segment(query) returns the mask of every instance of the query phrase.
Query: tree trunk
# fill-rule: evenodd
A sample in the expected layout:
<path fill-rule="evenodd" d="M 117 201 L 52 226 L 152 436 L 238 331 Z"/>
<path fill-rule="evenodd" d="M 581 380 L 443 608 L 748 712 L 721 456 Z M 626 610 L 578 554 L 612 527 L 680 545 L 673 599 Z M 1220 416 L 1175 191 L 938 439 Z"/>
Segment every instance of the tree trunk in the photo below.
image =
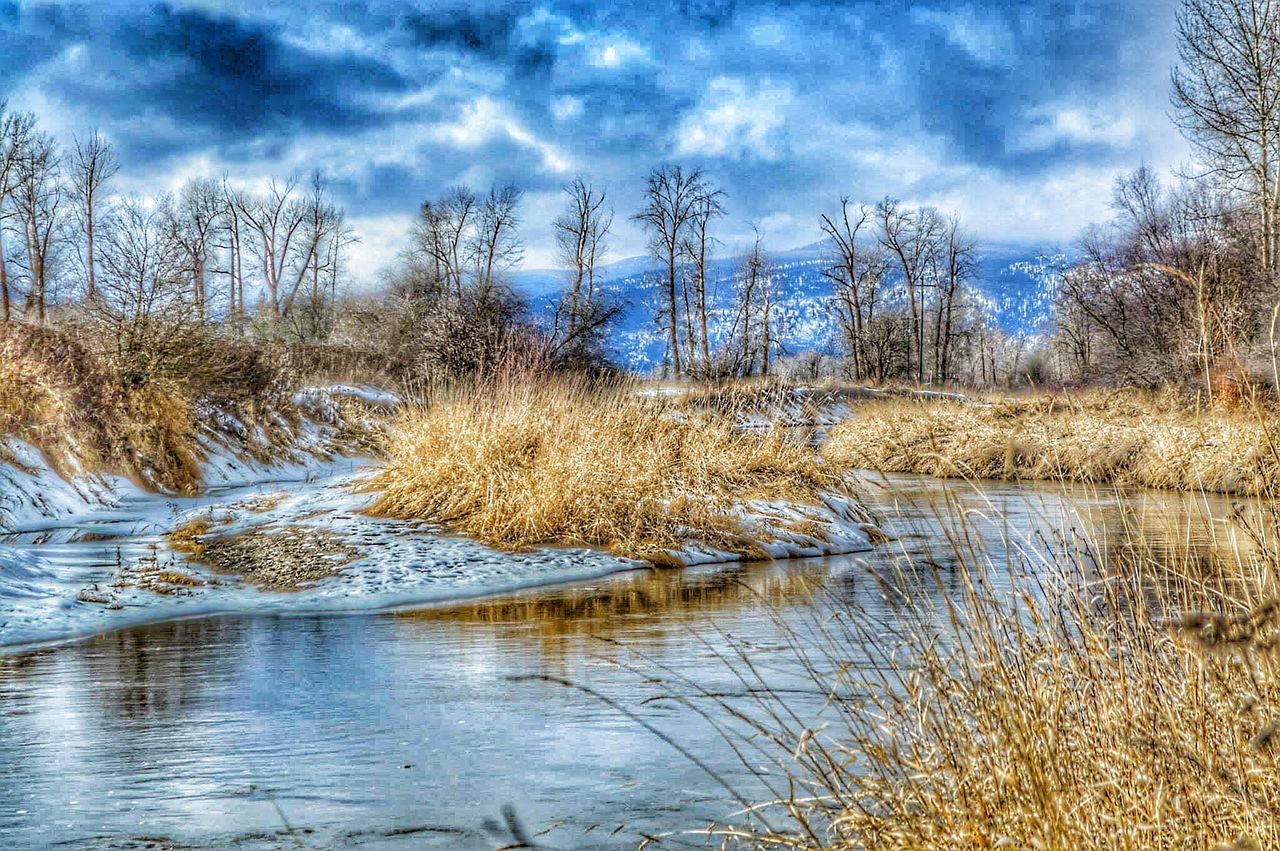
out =
<path fill-rule="evenodd" d="M 7 267 L 3 247 L 3 231 L 0 229 L 0 321 L 7 323 L 11 320 L 11 309 Z"/>
<path fill-rule="evenodd" d="M 86 207 L 86 253 L 87 275 L 87 297 L 91 300 L 96 297 L 95 260 L 94 241 L 94 224 L 92 195 L 89 195 Z"/>
<path fill-rule="evenodd" d="M 672 359 L 673 374 L 676 378 L 682 375 L 678 336 L 678 320 L 676 290 L 676 273 L 674 248 L 668 253 L 667 297 L 669 310 L 669 343 Z"/>
<path fill-rule="evenodd" d="M 197 258 L 194 265 L 195 289 L 195 296 L 198 316 L 202 324 L 206 317 L 205 282 L 205 261 L 201 258 Z"/>

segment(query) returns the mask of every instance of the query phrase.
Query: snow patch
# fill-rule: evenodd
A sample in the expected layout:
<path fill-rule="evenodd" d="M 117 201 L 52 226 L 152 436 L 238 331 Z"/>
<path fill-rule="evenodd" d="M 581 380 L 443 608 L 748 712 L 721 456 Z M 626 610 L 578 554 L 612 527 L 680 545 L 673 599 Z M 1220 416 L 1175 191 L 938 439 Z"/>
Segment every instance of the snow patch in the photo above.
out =
<path fill-rule="evenodd" d="M 823 494 L 823 505 L 817 506 L 788 502 L 750 501 L 739 508 L 736 514 L 748 537 L 773 559 L 816 557 L 866 551 L 873 548 L 870 532 L 874 527 L 861 507 L 848 498 L 832 493 Z M 674 560 L 685 565 L 731 562 L 745 560 L 741 554 L 723 551 L 691 540 L 684 548 L 666 553 Z"/>

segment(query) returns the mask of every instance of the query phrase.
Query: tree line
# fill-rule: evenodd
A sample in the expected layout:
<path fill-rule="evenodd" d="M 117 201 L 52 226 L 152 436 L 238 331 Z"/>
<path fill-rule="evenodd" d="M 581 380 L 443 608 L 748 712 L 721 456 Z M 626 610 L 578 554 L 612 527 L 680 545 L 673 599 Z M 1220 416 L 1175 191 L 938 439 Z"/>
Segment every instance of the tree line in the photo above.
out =
<path fill-rule="evenodd" d="M 12 111 L 0 100 L 0 321 L 26 320 L 42 324 L 58 309 L 100 322 L 117 332 L 118 345 L 133 350 L 182 323 L 256 323 L 262 333 L 287 334 L 305 340 L 325 336 L 345 269 L 345 251 L 355 238 L 319 171 L 304 185 L 295 179 L 273 182 L 257 191 L 224 178 L 200 177 L 187 181 L 177 192 L 150 197 L 122 196 L 112 191 L 121 163 L 114 146 L 93 130 L 63 150 L 30 113 Z"/>
<path fill-rule="evenodd" d="M 303 342 L 327 341 L 378 349 L 401 371 L 450 377 L 484 372 L 516 357 L 554 369 L 609 370 L 609 336 L 631 297 L 600 280 L 616 217 L 607 190 L 580 176 L 565 186 L 563 208 L 551 223 L 564 285 L 542 317 L 511 283 L 524 255 L 521 188 L 499 184 L 482 191 L 458 185 L 422 202 L 407 244 L 378 294 L 348 293 L 347 250 L 355 238 L 322 175 L 274 180 L 253 188 L 224 177 L 193 177 L 177 191 L 143 199 L 114 191 L 121 160 L 108 140 L 92 131 L 62 150 L 31 114 L 0 109 L 0 320 L 45 323 L 65 316 L 106 330 L 122 358 L 161 348 L 184 327 Z M 831 261 L 821 269 L 833 292 L 826 306 L 844 375 L 855 380 L 937 382 L 995 379 L 994 327 L 973 294 L 976 246 L 954 216 L 885 199 L 870 207 L 841 198 L 837 210 L 818 218 Z M 766 250 L 758 227 L 727 282 L 714 273 L 727 195 L 704 170 L 673 164 L 653 168 L 645 180 L 642 206 L 628 217 L 646 233 L 659 294 L 651 318 L 665 344 L 663 375 L 683 378 L 769 375 L 802 355 L 788 344 L 785 281 Z"/>
<path fill-rule="evenodd" d="M 1176 124 L 1191 144 L 1195 158 L 1170 182 L 1144 166 L 1116 179 L 1112 197 L 1113 219 L 1090 227 L 1077 244 L 1078 260 L 1063 270 L 1055 311 L 1055 331 L 1045 361 L 1058 380 L 1123 383 L 1153 386 L 1170 382 L 1198 388 L 1209 395 L 1242 380 L 1280 385 L 1280 365 L 1277 361 L 1280 320 L 1280 4 L 1266 0 L 1183 0 L 1176 15 L 1179 62 L 1172 75 L 1170 95 Z"/>
<path fill-rule="evenodd" d="M 886 198 L 867 205 L 842 196 L 814 221 L 826 247 L 820 271 L 830 289 L 825 305 L 833 345 L 827 353 L 801 353 L 790 343 L 787 283 L 756 228 L 727 281 L 715 272 L 728 196 L 706 171 L 677 164 L 657 166 L 644 178 L 642 203 L 626 217 L 644 231 L 653 265 L 652 329 L 662 339 L 664 376 L 699 379 L 773 374 L 781 370 L 829 373 L 859 381 L 988 386 L 1044 382 L 1185 383 L 1212 391 L 1230 375 L 1280 382 L 1280 3 L 1252 0 L 1182 0 L 1177 19 L 1180 62 L 1170 81 L 1175 117 L 1196 151 L 1196 161 L 1172 182 L 1143 167 L 1115 181 L 1112 220 L 1090 227 L 1056 276 L 1052 330 L 1041 339 L 1004 334 L 979 286 L 978 245 L 955 215 Z M 537 311 L 512 283 L 524 255 L 521 188 L 452 186 L 422 203 L 409 240 L 378 294 L 347 293 L 349 248 L 355 237 L 323 176 L 279 179 L 253 188 L 225 177 L 195 177 L 175 192 L 142 199 L 114 192 L 121 164 L 112 144 L 94 131 L 61 148 L 32 115 L 0 106 L 0 321 L 50 322 L 69 314 L 104 329 L 122 355 L 161 346 L 174 328 L 191 325 L 274 339 L 334 342 L 378 350 L 402 371 L 450 377 L 488 371 L 517 360 L 557 369 L 608 370 L 609 337 L 632 296 L 601 278 L 617 216 L 606 189 L 580 176 L 564 187 L 563 208 L 551 224 L 564 283 L 546 311 Z"/>

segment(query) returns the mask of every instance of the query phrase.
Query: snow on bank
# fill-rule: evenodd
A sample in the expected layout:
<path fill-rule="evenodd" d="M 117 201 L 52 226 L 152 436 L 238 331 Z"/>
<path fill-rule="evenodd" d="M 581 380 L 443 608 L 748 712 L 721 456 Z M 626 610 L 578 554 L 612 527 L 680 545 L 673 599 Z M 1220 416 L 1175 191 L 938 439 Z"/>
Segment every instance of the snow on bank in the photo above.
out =
<path fill-rule="evenodd" d="M 830 493 L 823 496 L 824 505 L 816 506 L 785 502 L 775 503 L 757 500 L 746 503 L 736 511 L 736 518 L 747 532 L 747 536 L 774 559 L 804 558 L 855 553 L 872 549 L 872 531 L 875 527 L 856 503 L 844 497 Z M 676 561 L 688 565 L 737 561 L 743 559 L 742 555 L 715 549 L 691 540 L 681 550 L 667 553 Z"/>
<path fill-rule="evenodd" d="M 503 594 L 530 587 L 589 580 L 645 566 L 641 563 L 592 549 L 546 547 L 518 553 L 502 552 L 427 524 L 369 517 L 364 511 L 376 496 L 360 490 L 369 469 L 292 483 L 257 484 L 192 499 L 142 495 L 113 514 L 80 524 L 77 536 L 51 542 L 12 539 L 0 545 L 0 647 L 70 638 L 147 622 L 221 613 L 345 612 L 420 605 Z M 355 559 L 336 568 L 336 574 L 295 592 L 264 592 L 236 577 L 214 573 L 171 549 L 164 533 L 196 518 L 211 522 L 216 536 L 316 529 L 356 551 Z M 850 501 L 832 496 L 824 507 L 751 503 L 741 508 L 740 520 L 775 558 L 816 556 L 870 549 L 870 542 L 859 508 Z M 741 560 L 741 556 L 690 543 L 672 558 L 688 565 Z M 164 575 L 167 570 L 196 581 L 155 590 L 148 577 Z"/>
<path fill-rule="evenodd" d="M 389 411 L 402 403 L 400 397 L 388 391 L 366 386 L 337 385 L 304 389 L 295 394 L 294 403 L 303 416 L 295 423 L 276 412 L 252 428 L 226 411 L 211 406 L 198 410 L 199 432 L 195 441 L 200 460 L 202 486 L 205 491 L 270 482 L 303 480 L 350 466 L 349 459 L 341 459 L 339 431 L 350 424 L 340 402 L 352 400 L 377 411 Z M 0 534 L 28 531 L 68 523 L 118 508 L 124 502 L 136 502 L 145 497 L 144 491 L 125 477 L 91 472 L 80 467 L 73 458 L 64 462 L 59 472 L 36 447 L 18 440 L 0 441 Z M 267 452 L 249 447 L 271 447 Z"/>
<path fill-rule="evenodd" d="M 399 395 L 384 389 L 366 385 L 350 385 L 337 384 L 321 387 L 304 388 L 293 395 L 292 401 L 295 406 L 309 413 L 321 422 L 338 423 L 341 419 L 340 401 L 356 401 L 369 407 L 386 411 L 394 410 L 403 404 L 403 400 Z"/>
<path fill-rule="evenodd" d="M 65 477 L 55 470 L 43 453 L 28 443 L 16 440 L 9 440 L 0 445 L 0 534 L 46 528 L 50 523 L 74 516 L 116 507 L 124 496 L 139 490 L 124 478 L 98 475 L 74 467 Z"/>
<path fill-rule="evenodd" d="M 449 536 L 424 525 L 372 518 L 362 513 L 373 497 L 355 490 L 365 472 L 280 485 L 256 485 L 224 491 L 215 498 L 150 498 L 129 508 L 138 521 L 123 528 L 127 533 L 113 538 L 109 526 L 86 524 L 82 539 L 50 543 L 32 541 L 0 543 L 0 647 L 70 638 L 142 623 L 220 613 L 354 611 L 439 602 L 503 593 L 533 586 L 590 579 L 642 566 L 636 562 L 589 550 L 549 548 L 516 554 L 500 552 L 470 540 Z M 235 577 L 215 574 L 172 551 L 163 533 L 195 518 L 213 518 L 218 535 L 311 527 L 335 534 L 359 551 L 358 558 L 338 568 L 337 574 L 297 592 L 264 592 Z M 162 594 L 146 587 L 146 576 L 172 570 L 198 580 L 198 584 L 168 588 Z"/>

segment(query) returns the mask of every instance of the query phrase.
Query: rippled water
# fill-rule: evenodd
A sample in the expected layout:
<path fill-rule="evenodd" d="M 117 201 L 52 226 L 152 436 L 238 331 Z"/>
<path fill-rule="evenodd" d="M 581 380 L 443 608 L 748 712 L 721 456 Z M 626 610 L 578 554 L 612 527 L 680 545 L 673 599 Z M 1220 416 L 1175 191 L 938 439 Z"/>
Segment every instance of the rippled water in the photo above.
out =
<path fill-rule="evenodd" d="M 998 542 L 1003 531 L 1028 545 L 1073 527 L 1112 548 L 1133 536 L 1206 550 L 1235 545 L 1225 523 L 1229 501 L 1209 501 L 1209 520 L 1185 523 L 1202 512 L 1194 497 L 1148 494 L 1124 496 L 1042 487 L 949 484 L 923 478 L 893 477 L 868 484 L 873 501 L 898 539 L 870 555 L 775 564 L 627 574 L 465 604 L 394 613 L 337 615 L 265 614 L 207 617 L 122 630 L 70 645 L 0 658 L 0 848 L 70 847 L 493 848 L 502 842 L 505 806 L 540 841 L 557 848 L 634 847 L 645 835 L 703 826 L 738 808 L 721 784 L 618 708 L 633 713 L 705 760 L 732 787 L 750 800 L 764 794 L 757 778 L 736 760 L 713 727 L 687 706 L 657 697 L 681 690 L 671 671 L 724 695 L 741 689 L 718 656 L 742 652 L 779 687 L 798 682 L 787 630 L 802 635 L 835 601 L 855 599 L 870 611 L 890 615 L 874 575 L 905 554 L 947 579 L 951 558 L 940 518 L 965 512 L 975 535 Z M 821 701 L 798 690 L 790 704 L 801 714 L 818 715 Z M 593 690 L 594 694 L 542 679 L 511 681 L 524 674 L 564 679 Z M 998 543 L 988 549 L 999 570 L 1008 548 Z"/>

